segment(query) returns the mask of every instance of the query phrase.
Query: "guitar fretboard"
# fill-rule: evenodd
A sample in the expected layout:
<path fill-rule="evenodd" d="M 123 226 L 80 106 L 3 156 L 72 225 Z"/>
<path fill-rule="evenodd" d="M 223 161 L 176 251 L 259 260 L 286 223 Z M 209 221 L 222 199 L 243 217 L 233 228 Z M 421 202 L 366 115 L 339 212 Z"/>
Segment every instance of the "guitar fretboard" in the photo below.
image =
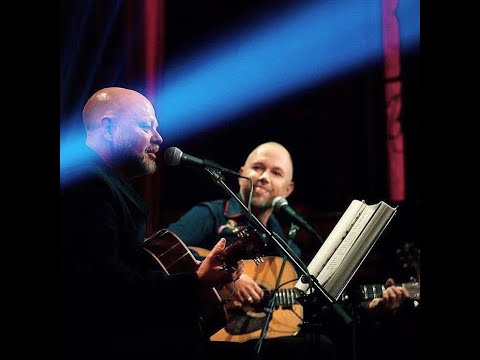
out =
<path fill-rule="evenodd" d="M 364 285 L 361 287 L 363 298 L 367 300 L 384 296 L 383 295 L 383 292 L 387 287 L 383 284 L 375 284 L 371 285 Z M 415 300 L 420 300 L 420 282 L 411 282 L 407 283 L 403 283 L 396 286 L 402 286 L 406 288 L 409 293 L 411 298 Z"/>
<path fill-rule="evenodd" d="M 275 307 L 282 307 L 286 308 L 290 307 L 294 304 L 298 303 L 297 299 L 302 293 L 302 291 L 295 287 L 293 288 L 285 288 L 277 290 L 274 294 L 273 305 Z M 387 287 L 383 284 L 373 284 L 369 285 L 362 285 L 361 288 L 362 296 L 364 300 L 369 300 L 383 296 L 383 292 Z M 408 283 L 397 284 L 397 286 L 404 286 L 408 291 L 412 300 L 420 300 L 420 282 L 410 282 Z M 348 300 L 348 295 L 344 294 L 341 300 Z"/>

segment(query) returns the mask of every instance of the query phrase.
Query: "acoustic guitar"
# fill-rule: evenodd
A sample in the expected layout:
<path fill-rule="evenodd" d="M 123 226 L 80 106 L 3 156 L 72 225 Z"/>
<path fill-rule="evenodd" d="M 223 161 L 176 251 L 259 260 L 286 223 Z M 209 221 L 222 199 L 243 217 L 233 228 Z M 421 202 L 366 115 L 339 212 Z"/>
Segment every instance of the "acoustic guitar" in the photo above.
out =
<path fill-rule="evenodd" d="M 278 276 L 282 267 L 283 258 L 275 256 L 263 256 L 261 262 L 250 260 L 245 260 L 244 273 L 250 276 L 264 291 L 264 299 L 258 304 L 245 304 L 234 301 L 228 302 L 225 306 L 227 317 L 227 324 L 209 338 L 213 341 L 223 341 L 242 342 L 259 338 L 266 319 L 265 307 L 273 294 L 274 298 L 272 299 L 274 308 L 266 338 L 273 338 L 296 335 L 299 331 L 303 320 L 303 308 L 295 299 L 300 295 L 299 290 L 293 287 L 298 277 L 294 267 L 290 262 L 286 261 L 279 284 L 279 289 L 274 291 Z M 197 247 L 192 247 L 200 256 L 208 256 L 209 250 Z M 220 295 L 223 299 L 228 295 L 221 290 Z"/>
<path fill-rule="evenodd" d="M 147 255 L 147 265 L 162 269 L 167 275 L 183 272 L 197 271 L 199 264 L 189 249 L 178 236 L 168 229 L 161 229 L 151 236 L 144 240 L 144 249 Z M 225 325 L 227 321 L 226 312 L 223 301 L 216 288 L 207 287 L 201 294 L 201 308 L 199 320 L 199 325 L 204 335 L 209 337 Z M 239 259 L 253 259 L 258 262 L 260 254 L 258 253 L 257 238 L 246 235 L 246 229 L 240 228 L 233 232 L 237 235 L 238 240 L 228 246 L 220 253 L 219 257 L 227 271 L 233 270 Z"/>
<path fill-rule="evenodd" d="M 211 336 L 210 341 L 222 341 L 243 342 L 259 338 L 266 319 L 266 314 L 264 310 L 266 303 L 271 299 L 274 307 L 266 338 L 274 338 L 288 336 L 295 336 L 299 331 L 303 322 L 303 306 L 296 301 L 304 293 L 291 285 L 297 281 L 298 277 L 293 265 L 287 261 L 280 281 L 279 289 L 275 290 L 275 286 L 283 261 L 282 257 L 266 256 L 262 258 L 263 262 L 259 263 L 249 260 L 245 261 L 244 273 L 250 276 L 264 291 L 264 298 L 259 304 L 244 304 L 232 301 L 226 304 L 225 308 L 227 316 L 227 322 L 225 326 Z M 371 285 L 362 285 L 359 289 L 364 300 L 369 300 L 381 296 L 385 288 L 385 284 L 375 284 Z M 420 281 L 399 284 L 408 290 L 412 299 L 418 302 L 420 298 Z M 197 247 L 192 247 L 200 256 L 208 256 L 209 250 Z M 348 300 L 348 294 L 342 294 L 342 300 Z M 220 291 L 219 295 L 223 298 L 227 295 Z"/>

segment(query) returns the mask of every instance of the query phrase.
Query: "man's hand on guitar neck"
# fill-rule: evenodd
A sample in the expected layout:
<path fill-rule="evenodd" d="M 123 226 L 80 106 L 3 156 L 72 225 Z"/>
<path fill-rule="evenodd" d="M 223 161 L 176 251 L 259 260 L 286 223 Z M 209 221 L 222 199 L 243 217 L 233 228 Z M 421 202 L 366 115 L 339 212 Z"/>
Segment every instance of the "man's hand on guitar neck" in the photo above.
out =
<path fill-rule="evenodd" d="M 205 259 L 201 262 L 199 267 L 196 272 L 200 280 L 208 286 L 215 287 L 219 287 L 233 282 L 237 280 L 243 272 L 244 264 L 241 260 L 237 262 L 236 270 L 232 271 L 226 271 L 223 262 L 218 259 L 222 258 L 219 256 L 225 247 L 226 240 L 222 237 Z"/>
<path fill-rule="evenodd" d="M 410 298 L 410 294 L 406 288 L 401 286 L 396 286 L 393 279 L 389 278 L 386 282 L 387 288 L 383 292 L 383 297 L 375 298 L 370 301 L 368 305 L 368 309 L 374 309 L 387 312 L 394 314 L 402 303 L 407 299 Z"/>

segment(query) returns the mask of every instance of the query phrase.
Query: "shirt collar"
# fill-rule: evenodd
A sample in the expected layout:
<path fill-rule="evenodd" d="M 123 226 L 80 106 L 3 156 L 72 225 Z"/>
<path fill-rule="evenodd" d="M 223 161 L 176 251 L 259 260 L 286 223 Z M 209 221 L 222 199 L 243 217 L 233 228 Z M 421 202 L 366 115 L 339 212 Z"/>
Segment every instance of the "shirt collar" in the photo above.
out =
<path fill-rule="evenodd" d="M 228 219 L 232 219 L 247 218 L 248 216 L 246 210 L 240 205 L 236 199 L 233 197 L 226 201 L 224 211 L 224 216 Z M 267 229 L 274 231 L 282 236 L 284 235 L 281 226 L 279 222 L 276 218 L 272 212 L 272 214 L 267 222 Z"/>
<path fill-rule="evenodd" d="M 228 200 L 227 200 L 225 204 L 224 213 L 225 217 L 233 219 L 241 217 L 245 217 L 247 216 L 247 212 L 245 210 L 239 203 L 236 199 L 232 197 Z"/>

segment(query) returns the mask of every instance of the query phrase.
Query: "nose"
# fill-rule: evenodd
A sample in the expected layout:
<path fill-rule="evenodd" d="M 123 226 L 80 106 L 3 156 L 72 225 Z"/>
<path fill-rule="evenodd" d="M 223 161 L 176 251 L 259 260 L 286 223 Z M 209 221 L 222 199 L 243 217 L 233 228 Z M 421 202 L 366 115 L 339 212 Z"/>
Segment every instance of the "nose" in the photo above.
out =
<path fill-rule="evenodd" d="M 260 180 L 264 181 L 269 182 L 269 179 L 268 170 L 265 170 L 260 174 L 259 179 Z"/>
<path fill-rule="evenodd" d="M 152 142 L 159 144 L 163 143 L 163 139 L 159 132 L 155 129 L 153 131 Z"/>

